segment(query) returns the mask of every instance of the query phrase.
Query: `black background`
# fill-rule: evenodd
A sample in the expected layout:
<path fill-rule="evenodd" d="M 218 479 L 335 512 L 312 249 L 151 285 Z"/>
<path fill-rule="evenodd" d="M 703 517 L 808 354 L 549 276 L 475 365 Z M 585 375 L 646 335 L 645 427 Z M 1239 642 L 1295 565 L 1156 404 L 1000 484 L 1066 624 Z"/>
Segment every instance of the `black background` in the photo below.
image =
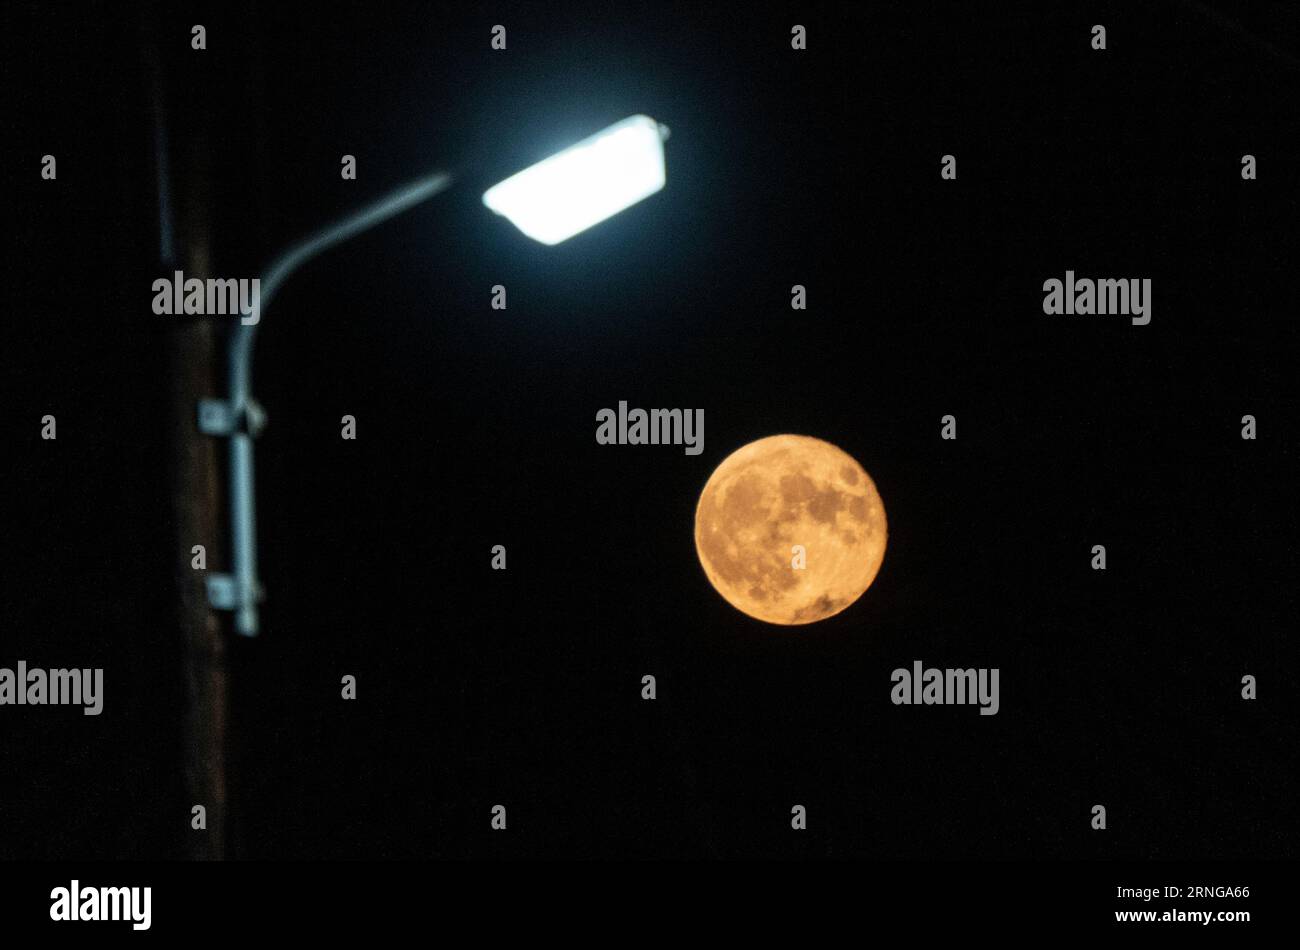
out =
<path fill-rule="evenodd" d="M 1248 15 L 1217 4 L 694 4 L 288 5 L 239 2 L 178 6 L 9 4 L 5 13 L 10 306 L 4 321 L 4 573 L 0 665 L 105 667 L 104 715 L 57 707 L 0 708 L 0 857 L 163 858 L 182 855 L 191 809 L 181 781 L 182 652 L 172 618 L 174 547 L 166 502 L 165 321 L 149 308 L 158 265 L 156 182 L 143 37 L 158 36 L 178 152 L 206 129 L 214 274 L 250 277 L 288 241 L 440 164 L 465 172 L 459 187 L 310 264 L 287 284 L 262 324 L 254 388 L 271 419 L 258 448 L 264 635 L 233 646 L 233 853 L 247 858 L 540 857 L 1237 858 L 1290 854 L 1295 605 L 1294 382 L 1297 16 L 1288 4 L 1257 4 Z M 693 504 L 713 467 L 744 442 L 781 431 L 819 436 L 855 455 L 880 486 L 891 528 L 883 572 L 855 607 L 810 627 L 774 628 L 740 615 L 710 588 L 692 549 Z M 553 249 L 534 244 L 480 206 L 482 185 L 637 111 L 671 126 L 665 191 Z M 1001 711 L 890 705 L 890 671 L 918 659 L 931 666 L 1001 668 Z M 1151 277 L 1153 321 L 1043 315 L 1041 283 L 1069 268 L 1086 277 Z M 595 444 L 595 412 L 618 404 L 704 408 L 705 451 Z M 790 24 L 808 26 L 809 50 L 790 50 Z M 495 803 L 510 809 L 506 834 L 488 829 Z M 340 155 L 357 155 L 359 180 L 340 180 Z M 44 153 L 58 156 L 58 182 L 38 178 Z M 942 154 L 957 155 L 958 181 L 939 180 Z M 1258 156 L 1259 181 L 1241 181 L 1242 154 Z M 794 803 L 808 807 L 808 832 L 789 829 Z M 191 24 L 207 26 L 207 51 L 189 49 Z M 507 25 L 508 51 L 489 50 L 494 23 Z M 44 413 L 58 416 L 58 441 L 39 439 Z M 508 287 L 508 311 L 489 308 L 491 285 Z M 1108 50 L 1089 48 L 1092 23 L 1108 27 Z M 357 416 L 358 440 L 339 439 L 341 415 Z M 509 570 L 488 569 L 496 543 L 508 546 Z M 789 309 L 794 283 L 808 286 L 808 310 Z M 938 438 L 945 413 L 958 417 L 958 441 Z M 342 675 L 358 677 L 358 700 L 339 699 Z M 1259 419 L 1258 441 L 1239 438 L 1244 413 Z M 643 674 L 657 676 L 659 699 L 639 699 Z M 1259 678 L 1259 700 L 1239 698 L 1246 673 Z M 1088 826 L 1096 803 L 1110 813 L 1104 834 Z M 1108 547 L 1108 571 L 1088 567 L 1097 543 Z"/>

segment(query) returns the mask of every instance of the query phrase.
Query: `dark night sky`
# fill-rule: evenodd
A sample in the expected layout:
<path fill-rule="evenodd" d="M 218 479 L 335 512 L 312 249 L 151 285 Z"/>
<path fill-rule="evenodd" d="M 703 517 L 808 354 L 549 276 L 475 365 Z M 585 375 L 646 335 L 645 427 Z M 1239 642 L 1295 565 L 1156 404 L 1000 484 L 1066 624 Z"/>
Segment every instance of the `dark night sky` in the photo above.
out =
<path fill-rule="evenodd" d="M 155 182 L 140 20 L 162 37 L 175 149 L 208 163 L 214 273 L 250 277 L 287 242 L 428 169 L 462 169 L 459 187 L 335 251 L 295 275 L 263 320 L 254 387 L 271 420 L 258 448 L 264 636 L 235 644 L 232 796 L 237 854 L 248 857 L 1278 857 L 1295 739 L 1288 633 L 1295 630 L 1294 333 L 1296 13 L 1265 3 L 1240 33 L 1195 3 L 1044 5 L 939 5 L 493 4 L 486 8 L 360 3 L 305 8 L 241 2 L 133 12 L 128 6 L 19 4 L 6 11 L 6 190 L 18 198 L 4 354 L 6 567 L 0 665 L 105 666 L 106 712 L 96 720 L 69 709 L 0 709 L 0 856 L 162 858 L 180 853 L 190 810 L 180 778 L 181 653 L 171 621 L 173 552 L 166 499 L 165 318 L 149 310 L 157 264 Z M 817 435 L 848 450 L 876 479 L 890 519 L 883 572 L 858 605 L 806 628 L 769 628 L 723 603 L 699 569 L 692 542 L 693 507 L 712 468 L 742 443 L 780 431 Z M 532 243 L 479 204 L 484 185 L 637 111 L 670 125 L 666 191 L 557 248 Z M 890 671 L 918 659 L 935 666 L 1001 668 L 1001 713 L 890 705 Z M 1043 316 L 1041 283 L 1065 272 L 1153 278 L 1153 320 Z M 595 412 L 618 403 L 705 409 L 705 451 L 595 444 Z M 488 831 L 488 808 L 509 806 L 509 834 Z M 789 50 L 789 24 L 808 25 L 809 51 Z M 808 833 L 789 832 L 791 804 L 809 807 Z M 1088 829 L 1092 804 L 1108 806 L 1110 831 Z M 1242 674 L 1260 678 L 1260 701 L 1239 699 Z M 58 156 L 58 182 L 38 180 L 43 153 Z M 358 156 L 359 181 L 339 180 L 343 153 Z M 1108 51 L 1088 48 L 1091 24 L 1108 26 Z M 509 571 L 489 570 L 489 548 L 507 545 Z M 1244 152 L 1259 157 L 1259 181 L 1240 181 Z M 939 181 L 942 154 L 957 155 L 959 180 Z M 492 24 L 508 26 L 508 51 L 488 49 Z M 338 699 L 342 674 L 358 676 L 357 702 Z M 1260 419 L 1257 442 L 1238 438 L 1243 413 Z M 190 24 L 207 26 L 208 50 L 189 50 Z M 38 438 L 44 413 L 58 415 L 57 443 Z M 657 675 L 659 700 L 639 700 L 642 674 Z M 793 283 L 808 286 L 809 310 L 789 309 Z M 508 287 L 508 311 L 489 309 L 491 285 Z M 939 440 L 944 413 L 957 415 L 958 441 Z M 1109 570 L 1088 569 L 1095 543 L 1107 545 Z M 342 414 L 357 416 L 358 440 L 339 439 Z"/>

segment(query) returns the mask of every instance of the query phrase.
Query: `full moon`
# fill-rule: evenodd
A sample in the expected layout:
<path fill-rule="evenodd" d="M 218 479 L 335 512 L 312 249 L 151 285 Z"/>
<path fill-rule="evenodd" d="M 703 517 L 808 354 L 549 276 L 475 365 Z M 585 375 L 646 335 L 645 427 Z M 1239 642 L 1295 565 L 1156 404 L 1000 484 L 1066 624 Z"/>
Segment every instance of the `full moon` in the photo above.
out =
<path fill-rule="evenodd" d="M 883 503 L 872 479 L 854 458 L 830 443 L 811 437 L 785 434 L 767 437 L 747 444 L 727 457 L 711 475 L 699 499 L 695 519 L 695 541 L 699 560 L 712 586 L 733 606 L 752 617 L 774 624 L 793 625 L 812 623 L 838 614 L 856 601 L 872 583 L 882 565 L 888 531 Z"/>

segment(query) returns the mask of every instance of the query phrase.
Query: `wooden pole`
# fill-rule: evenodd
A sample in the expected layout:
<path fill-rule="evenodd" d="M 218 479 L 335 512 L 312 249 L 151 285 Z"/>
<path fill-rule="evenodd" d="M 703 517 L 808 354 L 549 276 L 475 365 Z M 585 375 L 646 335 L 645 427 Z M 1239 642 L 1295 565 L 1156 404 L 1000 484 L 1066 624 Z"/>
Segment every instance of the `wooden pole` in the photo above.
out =
<path fill-rule="evenodd" d="M 186 813 L 176 818 L 185 823 L 185 855 L 194 860 L 223 860 L 227 849 L 227 751 L 229 712 L 229 680 L 227 642 L 222 621 L 208 605 L 204 570 L 193 567 L 195 545 L 202 545 L 208 569 L 217 569 L 222 562 L 217 441 L 197 430 L 198 400 L 216 395 L 221 341 L 211 319 L 178 315 L 170 317 L 167 330 L 169 405 L 167 432 L 171 462 L 169 499 L 173 520 L 175 623 L 182 642 L 185 703 L 183 718 L 183 770 L 187 799 Z M 151 76 L 158 192 L 160 276 L 169 276 L 178 265 L 188 277 L 210 277 L 211 230 L 206 128 L 178 126 L 179 111 L 166 97 L 165 58 L 157 45 L 151 9 L 145 16 L 144 46 Z M 194 828 L 193 806 L 203 806 L 206 828 Z"/>

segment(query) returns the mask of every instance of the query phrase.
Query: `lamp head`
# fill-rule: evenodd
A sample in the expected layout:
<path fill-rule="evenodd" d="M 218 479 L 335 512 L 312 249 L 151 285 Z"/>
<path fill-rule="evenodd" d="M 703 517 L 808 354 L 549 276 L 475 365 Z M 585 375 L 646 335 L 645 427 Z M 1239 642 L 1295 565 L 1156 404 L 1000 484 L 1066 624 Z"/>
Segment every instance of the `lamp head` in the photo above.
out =
<path fill-rule="evenodd" d="M 484 205 L 507 218 L 523 233 L 544 244 L 555 245 L 661 190 L 666 182 L 663 145 L 668 129 L 646 115 L 634 115 L 618 122 L 496 184 L 483 195 Z"/>

